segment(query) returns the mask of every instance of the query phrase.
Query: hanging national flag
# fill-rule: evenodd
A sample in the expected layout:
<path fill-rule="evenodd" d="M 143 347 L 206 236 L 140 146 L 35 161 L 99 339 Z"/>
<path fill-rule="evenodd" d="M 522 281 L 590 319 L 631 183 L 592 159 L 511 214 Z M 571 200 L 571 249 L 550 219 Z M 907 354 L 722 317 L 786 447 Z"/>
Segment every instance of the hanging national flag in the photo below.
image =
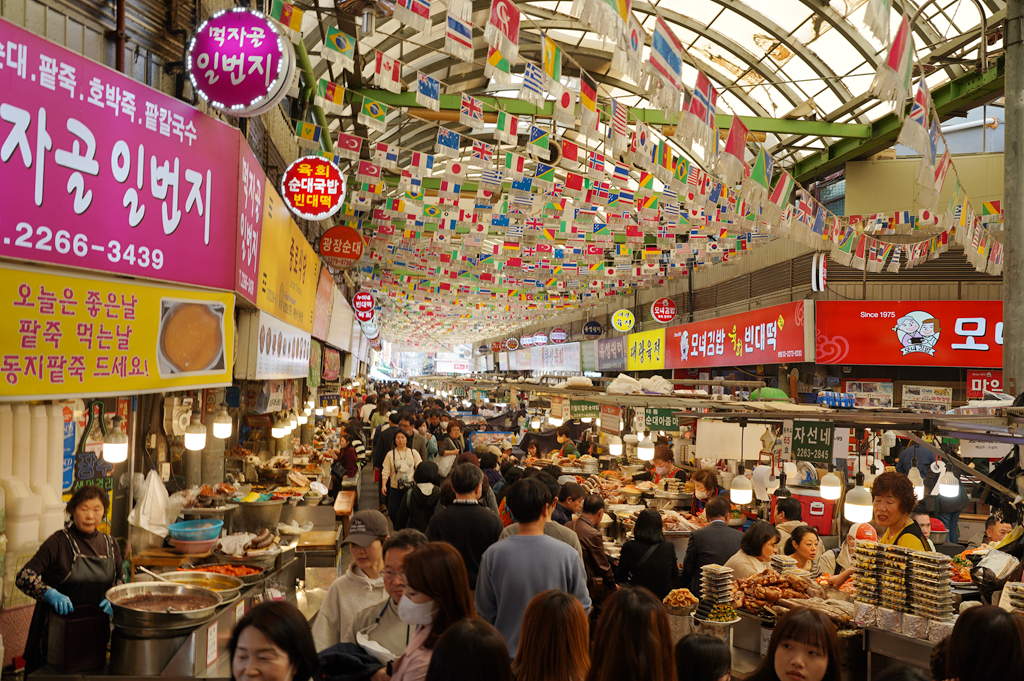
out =
<path fill-rule="evenodd" d="M 314 124 L 308 123 L 301 121 L 296 121 L 295 133 L 297 137 L 297 143 L 302 147 L 312 149 L 317 149 L 321 148 L 320 137 L 322 133 L 322 128 Z"/>
<path fill-rule="evenodd" d="M 448 181 L 461 183 L 461 181 L 465 179 L 466 173 L 466 165 L 459 161 L 455 160 L 452 160 L 448 162 L 442 177 Z"/>
<path fill-rule="evenodd" d="M 460 153 L 460 134 L 442 127 L 443 128 L 439 128 L 436 146 L 436 151 L 438 155 L 445 156 L 452 158 L 457 158 Z"/>
<path fill-rule="evenodd" d="M 470 165 L 474 165 L 480 167 L 488 167 L 493 161 L 493 146 L 482 141 L 474 141 L 473 144 Z"/>
<path fill-rule="evenodd" d="M 947 146 L 940 160 L 935 166 L 934 177 L 932 186 L 922 186 L 919 192 L 917 199 L 918 203 L 926 207 L 933 212 L 936 210 L 938 199 L 943 187 L 945 179 L 951 164 L 951 158 L 949 148 Z"/>
<path fill-rule="evenodd" d="M 474 129 L 481 129 L 484 127 L 483 106 L 481 101 L 465 93 L 461 95 L 460 116 L 460 123 Z"/>
<path fill-rule="evenodd" d="M 902 119 L 905 114 L 904 102 L 909 92 L 913 70 L 913 41 L 908 18 L 904 11 L 898 31 L 892 42 L 886 61 L 879 65 L 869 91 L 873 95 L 884 101 L 891 101 L 895 103 L 896 113 Z"/>
<path fill-rule="evenodd" d="M 522 179 L 525 166 L 525 157 L 513 152 L 506 152 L 505 165 L 506 175 L 514 180 Z"/>
<path fill-rule="evenodd" d="M 335 28 L 327 27 L 327 33 L 325 43 L 325 48 L 322 52 L 321 56 L 328 61 L 336 62 L 344 69 L 354 72 L 354 61 L 356 49 L 356 43 L 355 38 Z"/>
<path fill-rule="evenodd" d="M 717 103 L 717 92 L 706 75 L 699 70 L 691 101 L 690 108 L 682 118 L 681 124 L 684 128 L 682 136 L 689 144 L 699 144 L 704 150 L 706 160 L 712 160 L 717 132 L 715 125 L 715 119 Z"/>
<path fill-rule="evenodd" d="M 417 72 L 417 83 L 416 102 L 420 105 L 435 111 L 439 111 L 440 82 L 433 78 L 422 72 Z"/>
<path fill-rule="evenodd" d="M 386 126 L 387 106 L 378 101 L 363 97 L 363 103 L 358 118 L 359 122 L 374 130 L 381 132 L 386 131 Z"/>
<path fill-rule="evenodd" d="M 270 16 L 278 25 L 278 27 L 292 42 L 296 42 L 302 38 L 301 26 L 302 27 L 303 10 L 297 8 L 293 5 L 282 0 L 273 0 L 271 7 Z"/>
<path fill-rule="evenodd" d="M 411 162 L 409 168 L 413 175 L 420 176 L 428 175 L 432 171 L 434 164 L 434 156 L 420 152 L 413 152 Z"/>
<path fill-rule="evenodd" d="M 464 20 L 449 10 L 447 17 L 446 37 L 444 51 L 454 57 L 462 61 L 473 62 L 473 46 L 472 21 Z"/>
<path fill-rule="evenodd" d="M 552 82 L 550 88 L 550 92 L 554 97 L 553 109 L 555 121 L 569 127 L 575 127 L 575 91 L 557 82 Z"/>
<path fill-rule="evenodd" d="M 543 106 L 545 98 L 544 81 L 544 73 L 541 68 L 531 62 L 526 62 L 520 94 L 521 99 L 529 102 L 539 107 Z"/>
<path fill-rule="evenodd" d="M 499 111 L 496 130 L 496 135 L 499 140 L 506 143 L 515 145 L 518 144 L 518 117 L 510 114 L 505 111 Z"/>
<path fill-rule="evenodd" d="M 486 191 L 500 191 L 503 177 L 503 170 L 499 169 L 490 168 L 484 170 L 481 177 L 480 184 L 481 189 L 486 187 Z"/>
<path fill-rule="evenodd" d="M 771 193 L 768 205 L 765 206 L 763 215 L 764 221 L 774 226 L 778 225 L 784 209 L 788 203 L 790 197 L 795 186 L 795 182 L 792 177 L 788 172 L 783 171 Z"/>
<path fill-rule="evenodd" d="M 730 186 L 736 184 L 743 178 L 744 170 L 744 158 L 746 147 L 746 139 L 749 133 L 739 116 L 733 116 L 732 122 L 725 147 L 718 160 L 716 171 L 726 185 Z"/>
<path fill-rule="evenodd" d="M 332 82 L 325 78 L 321 78 L 318 82 L 318 89 L 317 94 L 314 99 L 314 104 L 318 105 L 327 113 L 332 113 L 341 114 L 344 108 L 345 104 L 344 98 L 345 88 Z"/>
<path fill-rule="evenodd" d="M 396 0 L 394 11 L 394 18 L 402 23 L 415 29 L 421 32 L 427 30 L 430 25 L 430 0 Z"/>
<path fill-rule="evenodd" d="M 653 135 L 646 124 L 638 121 L 634 130 L 634 139 L 636 144 L 636 148 L 633 154 L 633 163 L 643 169 L 648 169 L 656 146 Z"/>
<path fill-rule="evenodd" d="M 911 108 L 909 116 L 905 119 L 897 141 L 923 155 L 927 154 L 930 147 L 929 132 L 932 104 L 930 93 L 926 79 L 922 77 L 919 83 Z"/>
<path fill-rule="evenodd" d="M 337 142 L 335 146 L 336 153 L 343 158 L 354 160 L 358 160 L 360 153 L 363 139 L 360 137 L 339 132 Z"/>
<path fill-rule="evenodd" d="M 493 79 L 496 84 L 505 85 L 511 84 L 510 62 L 495 47 L 489 46 L 487 61 L 485 62 L 484 71 L 485 76 Z"/>
<path fill-rule="evenodd" d="M 582 175 L 571 172 L 568 172 L 566 178 L 563 194 L 571 198 L 578 199 L 582 196 L 584 181 L 584 179 Z"/>
<path fill-rule="evenodd" d="M 891 0 L 867 0 L 867 6 L 863 21 L 877 42 L 884 44 L 888 42 L 889 38 L 890 19 L 891 9 Z"/>
<path fill-rule="evenodd" d="M 612 103 L 611 115 L 612 123 L 612 143 L 613 149 L 617 152 L 624 151 L 628 146 L 628 114 L 627 107 L 612 97 L 611 103 Z"/>
<path fill-rule="evenodd" d="M 369 161 L 360 161 L 358 165 L 357 174 L 357 180 L 361 182 L 375 183 L 380 181 L 381 175 L 381 167 Z"/>
<path fill-rule="evenodd" d="M 400 76 L 401 70 L 401 65 L 399 61 L 389 57 L 379 50 L 376 52 L 375 75 L 375 85 L 393 93 L 400 94 L 402 85 Z"/>
<path fill-rule="evenodd" d="M 629 166 L 615 162 L 613 172 L 612 181 L 619 186 L 623 187 L 627 186 L 629 178 Z"/>
<path fill-rule="evenodd" d="M 535 180 L 539 182 L 545 183 L 550 186 L 554 181 L 554 166 L 538 162 L 535 176 Z"/>
<path fill-rule="evenodd" d="M 543 129 L 537 126 L 531 126 L 530 138 L 527 149 L 529 153 L 538 158 L 547 160 L 550 156 L 549 143 L 549 131 Z"/>
<path fill-rule="evenodd" d="M 581 111 L 581 119 L 582 129 L 589 138 L 593 136 L 591 132 L 597 124 L 598 120 L 597 107 L 597 92 L 598 88 L 597 83 L 586 71 L 581 71 L 580 82 L 580 96 L 582 104 Z"/>
<path fill-rule="evenodd" d="M 605 156 L 595 151 L 590 151 L 588 155 L 587 167 L 588 173 L 588 177 L 599 180 L 605 179 Z"/>
<path fill-rule="evenodd" d="M 485 28 L 484 39 L 488 44 L 497 48 L 511 62 L 518 61 L 520 18 L 520 12 L 513 0 L 492 0 L 489 18 Z"/>
<path fill-rule="evenodd" d="M 624 30 L 630 17 L 630 11 L 632 0 L 575 0 L 572 7 L 572 14 L 579 17 L 582 23 L 593 31 L 605 37 L 610 39 L 614 42 Z"/>
<path fill-rule="evenodd" d="M 655 107 L 674 112 L 679 110 L 680 92 L 682 85 L 682 59 L 683 49 L 681 43 L 663 19 L 659 15 L 656 21 L 649 61 L 646 68 L 646 74 L 648 78 L 647 90 Z"/>
<path fill-rule="evenodd" d="M 398 170 L 398 162 L 399 148 L 396 146 L 392 146 L 385 143 L 376 143 L 374 158 L 374 162 L 386 168 L 393 170 Z"/>
<path fill-rule="evenodd" d="M 671 180 L 674 168 L 672 155 L 670 146 L 666 140 L 659 140 L 655 150 L 653 171 L 662 182 L 667 184 Z"/>
<path fill-rule="evenodd" d="M 542 33 L 542 62 L 544 72 L 548 78 L 555 82 L 560 82 L 561 78 L 562 56 L 562 49 L 551 38 Z"/>
<path fill-rule="evenodd" d="M 759 152 L 752 168 L 750 177 L 744 178 L 741 193 L 745 201 L 752 206 L 755 212 L 760 212 L 767 198 L 774 167 L 774 160 L 759 143 L 758 146 Z"/>

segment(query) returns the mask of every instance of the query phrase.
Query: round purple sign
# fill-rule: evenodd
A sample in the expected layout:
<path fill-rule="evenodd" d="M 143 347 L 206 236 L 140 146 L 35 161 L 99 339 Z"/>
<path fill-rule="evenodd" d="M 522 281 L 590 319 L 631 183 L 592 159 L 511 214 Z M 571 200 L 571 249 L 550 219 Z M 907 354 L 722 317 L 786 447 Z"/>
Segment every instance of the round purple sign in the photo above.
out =
<path fill-rule="evenodd" d="M 261 13 L 243 8 L 215 13 L 199 27 L 191 41 L 186 59 L 186 68 L 193 86 L 197 93 L 215 108 L 243 116 L 249 111 L 264 110 L 269 99 L 281 99 L 288 90 L 282 86 L 294 58 L 289 44 L 280 34 L 274 23 Z"/>

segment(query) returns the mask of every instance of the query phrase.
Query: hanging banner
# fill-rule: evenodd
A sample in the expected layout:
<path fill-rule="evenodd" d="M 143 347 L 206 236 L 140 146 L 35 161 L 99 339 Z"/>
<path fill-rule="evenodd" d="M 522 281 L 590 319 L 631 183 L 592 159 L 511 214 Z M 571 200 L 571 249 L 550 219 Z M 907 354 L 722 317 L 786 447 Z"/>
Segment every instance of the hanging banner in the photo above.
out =
<path fill-rule="evenodd" d="M 599 371 L 626 371 L 626 347 L 627 337 L 622 336 L 610 339 L 604 339 L 596 341 L 597 345 L 597 359 Z"/>
<path fill-rule="evenodd" d="M 236 214 L 239 188 L 239 145 L 242 141 L 238 130 L 205 115 L 189 105 L 0 19 L 0 43 L 7 53 L 0 77 L 4 111 L 0 126 L 4 152 L 0 155 L 0 184 L 3 188 L 3 219 L 0 223 L 0 257 L 231 291 L 235 289 Z"/>
<path fill-rule="evenodd" d="M 540 351 L 543 357 L 543 368 L 547 371 L 552 371 L 571 372 L 578 373 L 580 370 L 580 352 L 578 343 L 573 343 L 569 344 L 544 346 Z"/>
<path fill-rule="evenodd" d="M 814 361 L 814 328 L 810 321 L 812 301 L 797 302 L 757 309 L 738 314 L 666 328 L 666 368 L 693 368 Z"/>
<path fill-rule="evenodd" d="M 931 413 L 943 413 L 951 409 L 952 389 L 947 387 L 904 385 L 902 389 L 902 408 Z"/>
<path fill-rule="evenodd" d="M 312 332 L 314 319 L 316 295 L 319 278 L 320 260 L 286 209 L 280 197 L 268 181 L 265 187 L 265 207 L 262 230 L 260 266 L 260 277 L 258 287 L 257 306 L 289 324 L 307 332 Z"/>
<path fill-rule="evenodd" d="M 234 294 L 188 289 L 174 289 L 132 281 L 79 275 L 74 276 L 11 265 L 0 265 L 0 309 L 8 310 L 0 318 L 0 375 L 4 379 L 0 399 L 42 399 L 65 395 L 84 397 L 190 389 L 230 385 L 234 343 Z"/>
<path fill-rule="evenodd" d="M 796 460 L 820 464 L 829 464 L 833 459 L 833 436 L 834 424 L 826 422 L 806 421 L 793 421 L 792 453 Z"/>
<path fill-rule="evenodd" d="M 550 400 L 550 418 L 563 419 L 563 402 L 565 398 L 561 396 L 552 396 Z"/>
<path fill-rule="evenodd" d="M 843 392 L 851 393 L 854 398 L 854 406 L 862 408 L 890 408 L 894 407 L 893 398 L 893 385 L 891 381 L 886 382 L 872 381 L 846 381 Z"/>
<path fill-rule="evenodd" d="M 650 331 L 627 335 L 627 342 L 628 347 L 627 356 L 627 371 L 637 371 L 660 370 L 665 369 L 665 354 L 664 350 L 666 329 L 662 328 Z"/>
<path fill-rule="evenodd" d="M 622 431 L 622 411 L 621 407 L 614 405 L 600 404 L 600 431 L 610 434 L 617 435 Z"/>
<path fill-rule="evenodd" d="M 236 275 L 235 280 L 235 291 L 255 306 L 257 299 L 257 281 L 259 274 L 259 259 L 264 209 L 264 189 L 267 183 L 266 175 L 248 144 L 242 139 L 239 144 L 239 181 L 241 185 L 238 195 L 237 215 L 238 219 L 235 252 Z"/>
<path fill-rule="evenodd" d="M 585 372 L 594 372 L 598 370 L 597 349 L 597 341 L 588 341 L 580 344 L 581 354 L 581 369 Z"/>
<path fill-rule="evenodd" d="M 305 378 L 309 372 L 309 358 L 310 334 L 287 323 L 263 311 L 241 313 L 238 320 L 239 336 L 239 357 L 235 367 L 235 377 L 239 379 L 256 380 Z"/>
<path fill-rule="evenodd" d="M 315 301 L 314 318 L 312 332 L 313 338 L 326 339 L 333 309 L 333 297 L 336 287 L 333 279 L 328 269 L 324 266 L 320 272 Z"/>
<path fill-rule="evenodd" d="M 913 366 L 936 366 L 1002 368 L 1002 336 L 1003 302 L 995 301 L 818 301 L 815 306 L 818 364 Z"/>
<path fill-rule="evenodd" d="M 311 340 L 310 348 L 309 367 L 307 382 L 308 386 L 314 388 L 320 386 L 322 375 L 322 363 L 323 347 L 322 343 L 316 340 Z"/>
<path fill-rule="evenodd" d="M 322 381 L 334 381 L 338 380 L 341 370 L 341 355 L 339 351 L 330 347 L 324 347 L 323 354 L 323 360 Z"/>
<path fill-rule="evenodd" d="M 575 399 L 571 399 L 569 403 L 569 415 L 571 419 L 579 419 L 588 418 L 593 419 L 600 417 L 600 404 L 584 400 Z"/>
<path fill-rule="evenodd" d="M 680 431 L 680 425 L 676 410 L 668 408 L 635 408 L 637 418 L 641 423 L 640 427 L 653 432 L 662 431 L 669 433 L 676 433 Z"/>

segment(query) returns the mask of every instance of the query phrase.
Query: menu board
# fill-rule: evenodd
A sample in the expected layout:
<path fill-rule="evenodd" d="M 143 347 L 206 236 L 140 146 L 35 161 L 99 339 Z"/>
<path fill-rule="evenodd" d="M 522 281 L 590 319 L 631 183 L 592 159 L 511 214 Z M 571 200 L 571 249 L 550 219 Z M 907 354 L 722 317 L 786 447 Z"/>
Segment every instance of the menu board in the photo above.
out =
<path fill-rule="evenodd" d="M 854 398 L 854 406 L 861 408 L 893 408 L 893 383 L 888 381 L 846 381 L 844 391 L 852 394 Z"/>
<path fill-rule="evenodd" d="M 240 337 L 239 360 L 235 373 L 237 378 L 251 380 L 306 378 L 309 373 L 311 335 L 261 310 L 255 312 L 239 314 L 239 333 Z"/>
<path fill-rule="evenodd" d="M 257 307 L 306 332 L 312 332 L 320 266 L 319 258 L 289 214 L 280 197 L 268 180 L 265 186 L 265 197 L 261 241 L 260 274 L 257 295 Z"/>
<path fill-rule="evenodd" d="M 933 413 L 943 413 L 951 409 L 952 389 L 948 387 L 906 385 L 902 386 L 902 408 Z"/>
<path fill-rule="evenodd" d="M 4 386 L 0 398 L 21 400 L 66 395 L 79 397 L 163 391 L 230 385 L 234 355 L 234 296 L 230 293 L 164 287 L 135 281 L 56 273 L 12 265 L 0 265 L 0 309 L 7 309 L 0 322 L 0 372 Z"/>

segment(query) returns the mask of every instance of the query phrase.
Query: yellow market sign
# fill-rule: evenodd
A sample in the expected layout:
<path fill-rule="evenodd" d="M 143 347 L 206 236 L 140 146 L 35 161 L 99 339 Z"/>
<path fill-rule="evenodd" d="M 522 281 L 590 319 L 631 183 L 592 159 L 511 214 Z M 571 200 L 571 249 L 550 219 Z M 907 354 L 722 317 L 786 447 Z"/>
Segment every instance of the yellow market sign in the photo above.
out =
<path fill-rule="evenodd" d="M 615 312 L 612 317 L 612 324 L 614 329 L 621 332 L 627 332 L 633 328 L 635 323 L 635 318 L 632 312 L 627 309 L 620 309 Z"/>
<path fill-rule="evenodd" d="M 234 339 L 234 297 L 232 293 L 170 288 L 135 281 L 66 274 L 0 264 L 0 309 L 6 309 L 0 324 L 0 399 L 39 399 L 59 396 L 90 397 L 231 385 L 232 378 Z"/>
<path fill-rule="evenodd" d="M 257 298 L 257 307 L 306 332 L 312 332 L 319 276 L 320 260 L 292 218 L 273 185 L 268 181 L 265 188 L 265 199 L 262 229 Z"/>
<path fill-rule="evenodd" d="M 650 331 L 628 335 L 627 342 L 626 362 L 628 371 L 661 370 L 665 368 L 665 329 L 661 328 Z"/>

